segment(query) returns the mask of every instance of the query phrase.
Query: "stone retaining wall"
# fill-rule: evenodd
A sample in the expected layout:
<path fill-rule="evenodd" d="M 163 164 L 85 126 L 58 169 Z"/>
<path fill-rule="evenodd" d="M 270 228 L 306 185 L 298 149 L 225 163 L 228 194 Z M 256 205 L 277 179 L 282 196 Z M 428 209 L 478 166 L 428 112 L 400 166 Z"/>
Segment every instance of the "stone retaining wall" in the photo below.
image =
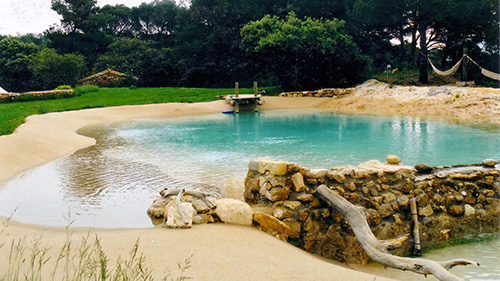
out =
<path fill-rule="evenodd" d="M 254 215 L 254 220 L 257 225 L 276 236 L 310 252 L 319 254 L 343 262 L 363 264 L 369 259 L 354 235 L 348 223 L 340 213 L 334 210 L 315 195 L 316 188 L 323 183 L 337 192 L 353 204 L 363 207 L 370 227 L 378 239 L 391 239 L 412 233 L 412 223 L 409 202 L 410 198 L 416 197 L 419 215 L 421 244 L 423 249 L 449 239 L 472 234 L 500 232 L 500 201 L 499 164 L 495 167 L 496 161 L 491 166 L 475 165 L 464 167 L 443 167 L 435 168 L 423 166 L 415 168 L 406 166 L 369 161 L 356 166 L 347 166 L 330 169 L 307 169 L 296 164 L 266 159 L 255 159 L 250 162 L 249 171 L 245 180 L 245 200 L 261 205 L 268 211 L 258 212 Z M 401 255 L 410 253 L 412 248 L 411 236 L 399 248 L 393 250 L 393 254 Z"/>
<path fill-rule="evenodd" d="M 280 94 L 279 96 L 282 97 L 340 97 L 351 94 L 355 89 L 356 88 L 334 88 L 330 89 L 324 89 L 313 91 L 291 92 L 285 92 Z"/>

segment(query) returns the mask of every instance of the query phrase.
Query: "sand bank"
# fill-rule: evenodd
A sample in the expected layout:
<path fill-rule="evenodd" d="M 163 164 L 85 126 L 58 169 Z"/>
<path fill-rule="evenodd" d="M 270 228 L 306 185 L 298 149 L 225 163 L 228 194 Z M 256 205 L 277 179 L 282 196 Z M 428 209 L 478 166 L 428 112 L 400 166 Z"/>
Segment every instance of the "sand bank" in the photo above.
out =
<path fill-rule="evenodd" d="M 126 257 L 136 240 L 140 239 L 139 252 L 146 254 L 148 266 L 154 270 L 156 277 L 164 276 L 165 269 L 176 270 L 176 264 L 191 256 L 192 268 L 186 273 L 196 280 L 374 280 L 373 276 L 353 271 L 311 255 L 251 227 L 216 224 L 196 226 L 190 230 L 154 229 L 128 229 L 102 230 L 74 229 L 72 239 L 78 241 L 89 232 L 98 235 L 109 260 L 116 260 L 119 256 Z M 139 118 L 164 118 L 200 114 L 216 113 L 232 108 L 223 101 L 205 103 L 183 104 L 179 103 L 102 108 L 32 116 L 12 134 L 0 137 L 0 186 L 23 172 L 53 160 L 70 154 L 79 149 L 94 144 L 95 140 L 76 134 L 77 130 L 86 126 L 107 123 L 123 122 Z M 266 102 L 260 109 L 319 108 L 346 113 L 423 116 L 468 122 L 500 124 L 500 91 L 489 92 L 470 105 L 459 103 L 449 106 L 454 94 L 427 96 L 411 99 L 407 88 L 405 94 L 391 93 L 382 85 L 374 85 L 365 89 L 361 88 L 352 95 L 341 99 L 323 98 L 288 98 L 266 97 Z M 0 218 L 0 244 L 5 243 L 0 250 L 0 257 L 7 257 L 11 241 L 25 237 L 29 241 L 42 236 L 42 247 L 49 247 L 55 256 L 66 240 L 66 229 L 25 225 Z M 464 100 L 475 98 L 465 93 L 457 98 Z M 0 273 L 5 272 L 6 262 L 1 262 Z M 376 280 L 388 280 L 377 276 Z"/>
<path fill-rule="evenodd" d="M 389 116 L 393 115 L 419 117 L 427 119 L 440 120 L 459 123 L 464 125 L 485 126 L 493 125 L 497 129 L 500 125 L 500 88 L 475 88 L 451 86 L 422 87 L 412 86 L 397 86 L 391 87 L 387 84 L 372 79 L 355 88 L 353 94 L 337 99 L 331 99 L 320 106 L 340 113 L 382 115 Z"/>

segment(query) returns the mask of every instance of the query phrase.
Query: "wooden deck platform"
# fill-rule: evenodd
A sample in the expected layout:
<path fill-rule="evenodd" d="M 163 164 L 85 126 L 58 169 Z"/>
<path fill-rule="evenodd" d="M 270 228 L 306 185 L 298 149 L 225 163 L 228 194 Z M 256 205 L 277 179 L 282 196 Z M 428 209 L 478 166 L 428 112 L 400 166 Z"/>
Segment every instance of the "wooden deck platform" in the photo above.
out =
<path fill-rule="evenodd" d="M 235 106 L 235 113 L 239 113 L 240 107 L 240 105 L 254 105 L 254 112 L 258 112 L 258 106 L 259 104 L 263 104 L 263 99 L 261 94 L 258 94 L 257 89 L 257 84 L 255 81 L 253 87 L 254 93 L 252 94 L 239 94 L 239 84 L 237 81 L 235 84 L 235 95 L 230 95 L 226 97 L 226 101 L 230 104 Z"/>
<path fill-rule="evenodd" d="M 234 95 L 230 96 L 230 98 L 232 102 L 229 103 L 234 104 L 235 108 L 235 113 L 239 113 L 239 109 L 240 105 L 253 104 L 254 106 L 254 112 L 258 112 L 258 105 L 263 103 L 262 102 L 262 95 L 245 94 L 243 95 Z"/>

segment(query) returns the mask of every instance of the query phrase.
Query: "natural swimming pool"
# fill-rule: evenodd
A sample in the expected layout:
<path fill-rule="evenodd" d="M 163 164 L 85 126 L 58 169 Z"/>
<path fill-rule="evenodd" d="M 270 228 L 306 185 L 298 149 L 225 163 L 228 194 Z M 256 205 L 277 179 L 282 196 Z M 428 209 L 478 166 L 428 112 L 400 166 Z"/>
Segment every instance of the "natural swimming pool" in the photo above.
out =
<path fill-rule="evenodd" d="M 47 225 L 65 226 L 71 222 L 73 226 L 110 227 L 151 227 L 145 211 L 160 190 L 165 186 L 186 187 L 203 187 L 220 186 L 227 178 L 234 177 L 244 179 L 250 159 L 264 156 L 296 163 L 308 168 L 327 168 L 344 165 L 354 165 L 373 159 L 384 161 L 386 154 L 397 154 L 405 165 L 412 165 L 423 162 L 433 165 L 445 165 L 469 163 L 477 163 L 487 158 L 500 159 L 500 132 L 496 130 L 485 130 L 441 122 L 430 122 L 415 118 L 393 117 L 356 116 L 310 111 L 270 111 L 256 114 L 225 115 L 221 114 L 160 120 L 138 120 L 128 123 L 85 128 L 80 133 L 97 138 L 97 144 L 23 174 L 0 189 L 0 214 L 23 222 Z"/>
<path fill-rule="evenodd" d="M 310 111 L 296 112 L 275 111 L 256 114 L 226 115 L 221 114 L 163 120 L 138 120 L 129 123 L 85 128 L 80 132 L 98 139 L 97 144 L 23 174 L 0 189 L 0 215 L 9 216 L 18 221 L 36 224 L 62 226 L 121 227 L 152 227 L 145 211 L 160 190 L 166 186 L 209 187 L 219 185 L 228 177 L 245 178 L 249 160 L 255 157 L 269 156 L 274 159 L 295 162 L 309 168 L 326 168 L 350 164 L 355 165 L 371 159 L 383 160 L 387 154 L 396 154 L 408 165 L 424 162 L 433 165 L 443 165 L 480 162 L 486 158 L 500 159 L 500 132 L 496 130 L 485 130 L 446 123 L 432 122 L 414 118 L 361 116 L 352 116 Z M 499 268 L 488 268 L 486 273 L 479 273 L 480 278 L 470 278 L 474 280 L 496 280 Z M 499 252 L 498 243 L 486 246 L 486 250 L 493 248 Z M 476 251 L 478 258 L 484 256 L 484 252 Z"/>

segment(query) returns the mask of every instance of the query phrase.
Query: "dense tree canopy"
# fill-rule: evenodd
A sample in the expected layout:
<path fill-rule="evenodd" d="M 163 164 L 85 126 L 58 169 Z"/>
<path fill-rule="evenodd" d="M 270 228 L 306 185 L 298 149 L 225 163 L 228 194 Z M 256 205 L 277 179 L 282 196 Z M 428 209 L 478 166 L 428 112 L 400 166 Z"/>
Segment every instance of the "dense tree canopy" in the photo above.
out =
<path fill-rule="evenodd" d="M 39 50 L 39 49 L 36 45 L 24 43 L 14 39 L 3 39 L 0 43 L 0 86 L 11 92 L 26 90 L 25 89 L 29 88 L 29 83 L 33 76 L 30 66 L 31 61 Z"/>
<path fill-rule="evenodd" d="M 405 53 L 404 44 L 401 44 L 400 59 L 407 57 L 411 60 L 419 58 L 420 82 L 427 83 L 427 58 L 429 51 L 436 50 L 441 51 L 443 65 L 447 56 L 457 59 L 461 57 L 463 47 L 473 48 L 480 44 L 487 48 L 495 48 L 498 56 L 498 26 L 498 0 L 490 0 L 471 1 L 467 0 L 390 0 L 386 1 L 368 0 L 356 0 L 351 11 L 351 17 L 357 27 L 364 31 L 373 32 L 381 36 L 385 36 L 389 39 L 397 39 L 401 42 L 409 41 L 411 45 L 411 52 L 408 57 Z M 496 31 L 497 36 L 494 38 L 486 32 Z M 418 45 L 420 50 L 416 52 Z"/>
<path fill-rule="evenodd" d="M 85 59 L 82 55 L 68 54 L 57 54 L 55 50 L 50 48 L 41 49 L 33 43 L 24 43 L 16 39 L 2 39 L 0 43 L 0 85 L 9 91 L 16 92 L 38 89 L 52 89 L 62 84 L 73 85 L 85 74 Z"/>
<path fill-rule="evenodd" d="M 283 20 L 276 16 L 266 16 L 259 21 L 251 22 L 242 29 L 242 49 L 250 56 L 253 63 L 257 66 L 256 70 L 262 75 L 269 73 L 277 77 L 285 89 L 307 89 L 332 86 L 346 86 L 366 78 L 368 73 L 369 59 L 361 54 L 360 50 L 347 34 L 344 28 L 344 22 L 336 19 L 322 21 L 309 18 L 302 20 L 298 19 L 295 14 L 291 13 Z"/>
<path fill-rule="evenodd" d="M 173 0 L 146 1 L 139 6 L 131 8 L 123 5 L 107 5 L 99 8 L 96 0 L 51 0 L 53 10 L 63 16 L 60 24 L 49 29 L 41 36 L 26 35 L 18 38 L 0 38 L 0 84 L 11 91 L 40 90 L 58 83 L 75 84 L 76 79 L 109 68 L 138 77 L 141 86 L 194 86 L 198 87 L 231 86 L 236 81 L 258 80 L 270 84 L 280 84 L 289 89 L 306 89 L 352 85 L 367 77 L 369 71 L 381 72 L 388 63 L 399 69 L 420 68 L 420 81 L 425 83 L 428 76 L 427 57 L 431 57 L 444 69 L 461 58 L 464 48 L 483 66 L 498 72 L 499 40 L 499 9 L 497 0 L 314 0 L 186 0 L 178 4 Z M 71 64 L 74 70 L 57 78 L 51 77 L 65 71 Z"/>

